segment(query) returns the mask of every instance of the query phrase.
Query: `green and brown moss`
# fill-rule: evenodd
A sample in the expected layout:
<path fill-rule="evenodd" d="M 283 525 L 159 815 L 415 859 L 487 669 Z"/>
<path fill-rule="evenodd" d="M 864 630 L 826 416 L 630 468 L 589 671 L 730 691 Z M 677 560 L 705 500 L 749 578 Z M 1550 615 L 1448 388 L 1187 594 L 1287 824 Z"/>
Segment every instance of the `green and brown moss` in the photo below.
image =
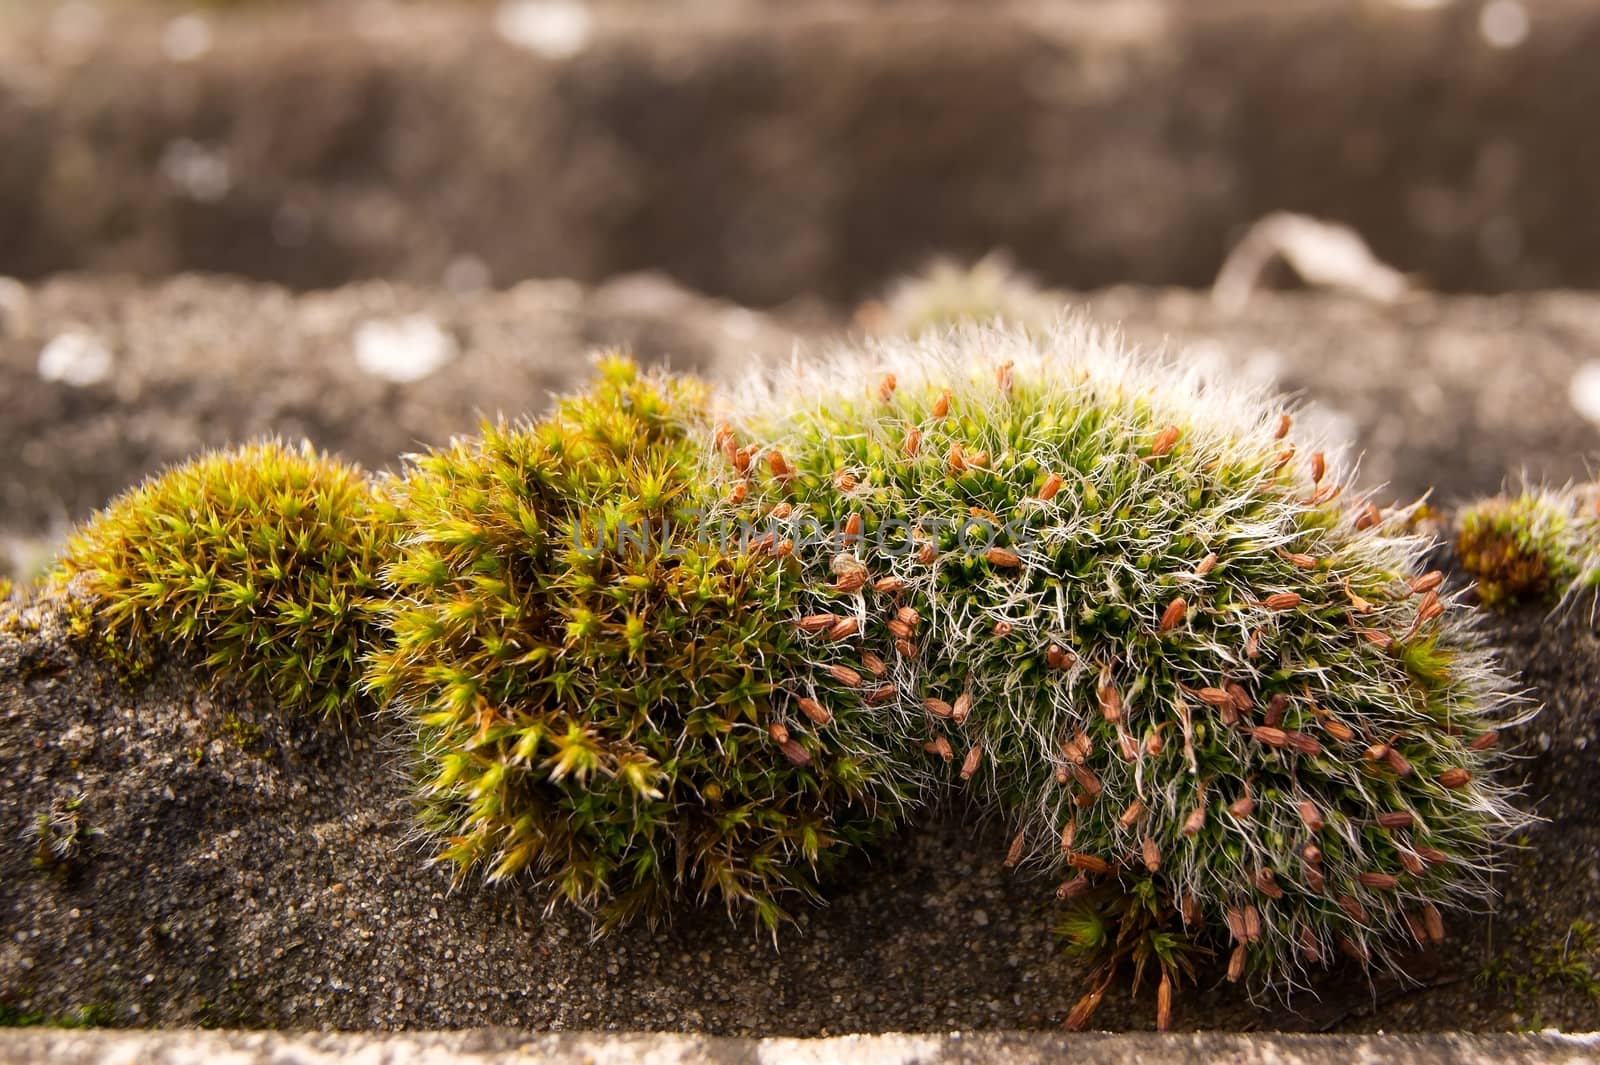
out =
<path fill-rule="evenodd" d="M 1504 1003 L 1506 1010 L 1520 1017 L 1522 1030 L 1537 1031 L 1549 1026 L 1547 1019 L 1537 1014 L 1538 1003 L 1557 1001 L 1569 995 L 1600 1009 L 1600 928 L 1592 921 L 1579 918 L 1555 927 L 1544 921 L 1509 929 L 1509 943 L 1478 969 L 1474 980 Z"/>
<path fill-rule="evenodd" d="M 1497 722 L 1516 706 L 1436 574 L 1422 572 L 1427 543 L 1404 530 L 1411 515 L 1344 498 L 1336 466 L 1262 398 L 1125 356 L 1092 334 L 1069 330 L 1038 339 L 1011 328 L 891 344 L 847 355 L 748 400 L 737 428 L 750 499 L 835 534 L 821 541 L 794 537 L 804 590 L 801 625 L 830 617 L 849 630 L 808 628 L 830 712 L 886 695 L 880 709 L 950 782 L 1014 826 L 1008 862 L 1057 873 L 1062 898 L 1094 903 L 1077 914 L 1073 941 L 1099 952 L 1106 980 L 1117 967 L 1148 968 L 1171 987 L 1198 948 L 1228 956 L 1230 976 L 1288 989 L 1344 954 L 1378 966 L 1394 948 L 1442 935 L 1442 909 L 1482 903 L 1498 841 L 1522 820 L 1492 779 Z M 827 670 L 866 677 L 872 662 L 887 664 L 887 680 L 834 691 Z M 1087 1024 L 1096 990 L 1072 1015 Z"/>
<path fill-rule="evenodd" d="M 1527 488 L 1516 496 L 1504 495 L 1478 501 L 1462 509 L 1456 517 L 1456 548 L 1463 567 L 1476 578 L 1478 598 L 1488 607 L 1501 608 L 1522 604 L 1571 606 L 1583 600 L 1593 606 L 1596 591 L 1600 589 L 1600 493 L 1592 483 L 1562 488 Z"/>
<path fill-rule="evenodd" d="M 479 868 L 496 880 L 524 873 L 559 897 L 595 912 L 605 924 L 663 915 L 685 900 L 709 900 L 751 911 L 769 928 L 782 921 L 784 896 L 811 893 L 817 876 L 841 850 L 881 837 L 896 825 L 906 796 L 891 752 L 866 746 L 859 720 L 822 721 L 786 713 L 785 671 L 804 669 L 804 642 L 788 622 L 796 594 L 794 567 L 710 534 L 704 387 L 689 379 L 644 376 L 627 360 L 603 361 L 599 384 L 536 424 L 487 426 L 480 437 L 414 459 L 396 488 L 402 518 L 398 554 L 383 576 L 396 595 L 384 614 L 389 643 L 373 656 L 368 683 L 379 696 L 404 708 L 419 725 L 424 820 L 440 839 L 440 856 L 465 873 Z"/>
<path fill-rule="evenodd" d="M 87 847 L 98 832 L 86 822 L 82 794 L 73 793 L 57 797 L 47 809 L 38 813 L 29 829 L 33 850 L 31 861 L 35 869 L 69 877 L 75 872 L 86 854 Z"/>
<path fill-rule="evenodd" d="M 788 899 L 813 895 L 839 854 L 886 838 L 915 809 L 960 792 L 1015 831 L 1005 862 L 1052 875 L 1069 907 L 1061 932 L 1099 970 L 1068 1022 L 1081 1027 L 1119 972 L 1154 975 L 1164 1025 L 1174 989 L 1207 951 L 1228 958 L 1228 976 L 1288 990 L 1343 954 L 1376 966 L 1407 945 L 1443 936 L 1443 910 L 1483 904 L 1502 838 L 1524 821 L 1495 780 L 1497 729 L 1521 710 L 1426 556 L 1415 507 L 1388 511 L 1346 496 L 1338 464 L 1270 398 L 1168 363 L 1142 363 L 1081 328 L 1011 326 L 896 340 L 723 392 L 607 358 L 597 384 L 537 422 L 497 425 L 417 457 L 381 488 L 327 457 L 272 445 L 204 457 L 127 494 L 75 537 L 66 561 L 104 648 L 196 648 L 214 668 L 256 678 L 288 705 L 336 717 L 357 703 L 357 677 L 413 729 L 421 822 L 457 875 L 524 880 L 613 924 L 713 901 L 778 927 Z"/>
<path fill-rule="evenodd" d="M 63 1014 L 48 1014 L 38 1011 L 22 1009 L 0 1001 L 0 1028 L 14 1028 L 37 1027 L 68 1029 L 81 1029 L 119 1026 L 124 1021 L 115 1008 L 102 1004 L 87 1004 Z"/>

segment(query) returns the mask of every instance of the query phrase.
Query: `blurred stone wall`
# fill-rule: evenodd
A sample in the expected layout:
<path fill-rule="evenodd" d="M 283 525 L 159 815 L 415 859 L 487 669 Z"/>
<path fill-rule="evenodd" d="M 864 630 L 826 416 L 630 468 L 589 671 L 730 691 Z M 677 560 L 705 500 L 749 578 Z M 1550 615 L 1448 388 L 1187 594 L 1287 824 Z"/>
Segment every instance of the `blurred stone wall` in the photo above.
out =
<path fill-rule="evenodd" d="M 1384 259 L 1446 291 L 1600 285 L 1600 146 L 1593 105 L 1600 87 L 1600 6 L 1583 0 L 1297 0 L 1038 0 L 997 4 L 590 4 L 568 25 L 519 24 L 494 5 L 275 4 L 174 21 L 172 8 L 104 4 L 67 20 L 42 3 L 0 9 L 0 273 L 29 278 L 80 268 L 157 277 L 184 270 L 226 272 L 310 289 L 373 276 L 465 288 L 547 276 L 593 281 L 635 269 L 662 269 L 691 288 L 761 306 L 806 293 L 851 302 L 938 252 L 975 256 L 1001 245 L 1045 282 L 1079 289 L 1117 282 L 1206 285 L 1243 227 L 1272 210 L 1296 210 L 1353 224 Z"/>

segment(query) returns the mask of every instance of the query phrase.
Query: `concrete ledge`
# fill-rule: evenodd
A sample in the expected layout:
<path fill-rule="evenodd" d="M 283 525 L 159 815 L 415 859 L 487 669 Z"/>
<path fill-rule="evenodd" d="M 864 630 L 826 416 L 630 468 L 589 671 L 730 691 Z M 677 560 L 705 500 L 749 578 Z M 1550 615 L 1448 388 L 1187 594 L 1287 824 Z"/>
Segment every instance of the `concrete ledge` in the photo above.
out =
<path fill-rule="evenodd" d="M 211 278 L 178 278 L 147 287 L 115 279 L 62 279 L 31 289 L 0 279 L 0 394 L 7 398 L 0 426 L 0 452 L 12 457 L 0 475 L 0 531 L 30 531 L 83 514 L 150 472 L 208 447 L 273 433 L 312 441 L 376 469 L 387 466 L 400 454 L 475 429 L 481 418 L 538 412 L 552 391 L 571 390 L 588 374 L 588 353 L 614 345 L 631 349 L 643 360 L 710 374 L 760 354 L 787 354 L 794 336 L 765 316 L 705 299 L 657 277 L 634 276 L 591 288 L 565 281 L 527 282 L 506 291 L 465 295 L 379 283 L 350 286 L 332 293 L 295 296 L 279 288 Z M 408 376 L 406 362 L 420 357 L 438 362 L 437 372 Z M 55 373 L 39 371 L 54 358 Z"/>
<path fill-rule="evenodd" d="M 1181 1036 L 1017 1033 L 847 1036 L 824 1039 L 727 1039 L 664 1034 L 531 1034 L 486 1030 L 394 1036 L 188 1031 L 146 1032 L 13 1031 L 0 1036 L 0 1065 L 123 1063 L 146 1065 L 316 1065 L 336 1061 L 360 1061 L 364 1065 L 546 1063 L 550 1065 L 605 1065 L 628 1062 L 675 1065 L 697 1062 L 791 1065 L 844 1061 L 873 1065 L 926 1065 L 977 1062 L 1023 1065 L 1076 1059 L 1097 1062 L 1162 1063 L 1224 1061 L 1238 1065 L 1345 1065 L 1350 1062 L 1386 1062 L 1521 1065 L 1593 1062 L 1600 1054 L 1600 1036 L 1545 1033 L 1535 1035 L 1333 1036 L 1198 1034 Z"/>
<path fill-rule="evenodd" d="M 189 276 L 155 284 L 91 277 L 62 278 L 35 287 L 0 281 L 0 394 L 8 398 L 0 433 L 0 534 L 33 535 L 86 514 L 147 474 L 202 450 L 273 433 L 311 440 L 375 469 L 391 465 L 399 454 L 476 429 L 481 415 L 538 413 L 552 390 L 573 389 L 588 375 L 588 352 L 610 344 L 630 346 L 643 359 L 716 377 L 738 374 L 754 360 L 786 357 L 836 340 L 844 323 L 824 313 L 760 313 L 698 295 L 656 276 L 632 276 L 594 287 L 567 281 L 528 282 L 505 291 L 460 295 L 433 288 L 374 282 L 310 294 L 225 279 Z M 1519 472 L 1556 482 L 1585 476 L 1600 441 L 1600 425 L 1571 401 L 1575 392 L 1590 405 L 1600 340 L 1600 297 L 1583 292 L 1424 298 L 1393 308 L 1317 293 L 1260 293 L 1241 314 L 1224 312 L 1201 292 L 1125 287 L 1066 297 L 1076 309 L 1147 349 L 1180 349 L 1314 402 L 1363 456 L 1362 483 L 1410 499 L 1431 488 L 1445 505 L 1495 490 Z M 362 367 L 362 336 L 376 326 L 399 357 L 433 335 L 455 355 L 436 372 L 416 380 L 386 379 Z M 105 364 L 94 380 L 46 379 L 40 360 L 99 347 Z"/>
<path fill-rule="evenodd" d="M 21 1012 L 61 1017 L 89 1008 L 116 1025 L 389 1031 L 514 1026 L 521 1029 L 668 1030 L 729 1036 L 829 1036 L 842 1032 L 1054 1029 L 1088 975 L 1055 945 L 1049 886 L 1004 870 L 1005 833 L 934 816 L 842 871 L 825 908 L 802 908 L 779 946 L 709 910 L 683 914 L 669 929 L 627 928 L 596 944 L 586 922 L 514 887 L 451 886 L 411 839 L 411 798 L 394 753 L 406 737 L 385 721 L 341 739 L 318 733 L 248 693 L 201 683 L 179 662 L 129 688 L 64 637 L 62 614 L 42 607 L 0 620 L 0 840 L 19 840 L 58 802 L 70 797 L 94 836 L 72 867 L 41 876 L 26 846 L 0 847 L 0 1002 Z M 399 287 L 365 286 L 303 298 L 261 286 L 188 280 L 145 293 L 61 281 L 24 294 L 0 339 L 0 386 L 18 416 L 0 423 L 0 452 L 23 456 L 0 474 L 0 499 L 85 484 L 122 488 L 156 455 L 191 452 L 195 438 L 311 426 L 320 442 L 383 461 L 411 440 L 469 427 L 472 407 L 535 402 L 539 381 L 573 381 L 587 341 L 630 320 L 711 374 L 795 337 L 772 318 L 690 297 L 670 285 L 610 291 L 538 284 L 462 302 Z M 1445 501 L 1498 485 L 1508 459 L 1541 474 L 1579 472 L 1596 430 L 1568 396 L 1600 346 L 1600 299 L 1582 294 L 1431 300 L 1384 310 L 1314 295 L 1265 297 L 1230 319 L 1193 293 L 1125 289 L 1090 294 L 1086 311 L 1148 345 L 1168 336 L 1335 409 L 1395 485 L 1439 484 Z M 1371 981 L 1347 967 L 1291 1003 L 1251 1002 L 1212 973 L 1176 1002 L 1175 1024 L 1235 1031 L 1489 1031 L 1597 1027 L 1591 981 L 1600 955 L 1587 930 L 1600 926 L 1600 715 L 1600 631 L 1530 613 L 1492 621 L 1489 636 L 1548 709 L 1515 737 L 1542 823 L 1508 864 L 1496 915 L 1452 920 L 1447 945 L 1405 963 L 1409 982 Z M 411 384 L 362 377 L 350 337 L 368 318 L 428 313 L 460 341 L 453 368 Z M 81 388 L 39 377 L 39 347 L 68 327 L 104 334 L 117 356 L 107 380 Z M 1152 1003 L 1118 994 L 1096 1018 L 1109 1027 L 1147 1027 Z M 166 428 L 147 453 L 126 455 L 137 424 Z M 29 468 L 27 445 L 43 441 L 61 465 Z M 0 506 L 0 534 L 26 512 Z"/>

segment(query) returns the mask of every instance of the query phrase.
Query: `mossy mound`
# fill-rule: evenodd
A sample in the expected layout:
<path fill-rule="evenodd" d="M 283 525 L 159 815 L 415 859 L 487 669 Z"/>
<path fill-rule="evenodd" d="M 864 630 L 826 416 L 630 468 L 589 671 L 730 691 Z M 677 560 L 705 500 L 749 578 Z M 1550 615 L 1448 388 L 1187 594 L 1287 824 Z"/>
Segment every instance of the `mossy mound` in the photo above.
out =
<path fill-rule="evenodd" d="M 739 439 L 751 441 L 749 498 L 787 514 L 806 589 L 800 608 L 822 669 L 885 662 L 893 695 L 883 708 L 905 724 L 904 737 L 1015 829 L 1007 860 L 1062 873 L 1061 897 L 1085 901 L 1065 925 L 1074 942 L 1106 959 L 1106 975 L 1123 961 L 1175 981 L 1200 947 L 1231 955 L 1230 973 L 1288 989 L 1343 953 L 1380 965 L 1396 947 L 1441 935 L 1439 908 L 1483 903 L 1498 842 L 1523 820 L 1493 781 L 1495 727 L 1518 706 L 1436 574 L 1421 571 L 1427 543 L 1406 531 L 1406 517 L 1345 496 L 1335 461 L 1269 398 L 1163 363 L 1134 360 L 1100 336 L 1072 328 L 1035 339 L 1020 331 L 970 331 L 854 352 L 740 398 Z M 814 616 L 847 620 L 849 639 L 809 626 Z M 1100 990 L 1074 1016 L 1085 1023 Z"/>
<path fill-rule="evenodd" d="M 1462 509 L 1456 517 L 1456 546 L 1463 568 L 1475 577 L 1477 597 L 1487 606 L 1501 609 L 1518 603 L 1545 604 L 1567 601 L 1600 585 L 1600 512 L 1592 486 L 1559 489 L 1529 488 L 1514 496 L 1504 495 L 1478 501 Z"/>
<path fill-rule="evenodd" d="M 374 657 L 369 679 L 374 690 L 416 716 L 426 825 L 441 839 L 440 854 L 464 872 L 481 867 L 494 880 L 522 872 L 610 924 L 641 916 L 660 917 L 681 900 L 715 900 L 752 911 L 769 928 L 783 920 L 782 896 L 812 891 L 816 876 L 841 850 L 882 836 L 894 827 L 917 782 L 865 712 L 826 718 L 795 713 L 783 686 L 807 661 L 803 638 L 789 622 L 798 593 L 795 564 L 748 548 L 734 528 L 709 536 L 705 522 L 714 489 L 703 386 L 691 380 L 644 376 L 628 361 L 602 362 L 600 384 L 534 425 L 487 427 L 482 436 L 414 459 L 396 487 L 402 518 L 399 556 L 384 575 L 396 595 L 384 618 L 391 643 Z"/>
<path fill-rule="evenodd" d="M 270 441 L 203 456 L 147 480 L 93 517 L 70 540 L 57 575 L 88 596 L 82 627 L 116 658 L 134 665 L 161 649 L 198 650 L 213 671 L 241 675 L 266 687 L 284 706 L 335 720 L 360 708 L 360 657 L 373 641 L 371 613 L 392 516 L 391 508 L 359 469 L 312 449 Z"/>

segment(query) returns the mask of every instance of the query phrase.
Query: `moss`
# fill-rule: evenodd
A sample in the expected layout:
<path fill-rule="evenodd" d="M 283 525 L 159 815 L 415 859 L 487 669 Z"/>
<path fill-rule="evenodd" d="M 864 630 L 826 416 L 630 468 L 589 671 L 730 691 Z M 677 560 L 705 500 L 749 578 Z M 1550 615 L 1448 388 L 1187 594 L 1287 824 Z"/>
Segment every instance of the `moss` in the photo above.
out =
<path fill-rule="evenodd" d="M 1118 966 L 1176 983 L 1197 949 L 1229 956 L 1231 972 L 1284 992 L 1345 953 L 1380 966 L 1395 948 L 1439 933 L 1439 909 L 1481 903 L 1500 838 L 1523 820 L 1491 778 L 1495 721 L 1516 706 L 1436 574 L 1421 572 L 1428 543 L 1405 530 L 1411 515 L 1344 498 L 1336 463 L 1264 399 L 1161 363 L 1138 363 L 1082 330 L 1030 335 L 1013 328 L 877 345 L 742 397 L 739 439 L 754 450 L 747 499 L 830 535 L 793 538 L 805 590 L 798 613 L 851 618 L 859 630 L 844 640 L 813 636 L 814 672 L 888 662 L 893 696 L 880 709 L 953 785 L 1010 821 L 1016 835 L 1006 861 L 1056 873 L 1063 897 L 1082 901 L 1069 937 L 1096 957 L 1104 972 L 1070 1021 L 1083 1025 Z M 835 709 L 867 695 L 833 693 Z"/>
<path fill-rule="evenodd" d="M 1549 1002 L 1574 993 L 1600 1007 L 1600 930 L 1592 921 L 1577 918 L 1558 930 L 1543 922 L 1511 930 L 1512 942 L 1478 969 L 1475 980 L 1508 1004 L 1506 1008 L 1522 1017 L 1524 1030 L 1538 1031 L 1548 1026 L 1544 1018 L 1535 1013 L 1540 1002 Z"/>
<path fill-rule="evenodd" d="M 194 1026 L 204 1030 L 266 1028 L 273 1028 L 274 1024 L 265 1022 L 244 1005 L 241 997 L 242 985 L 238 980 L 233 980 L 217 993 L 216 997 L 202 996 L 195 1001 L 190 1019 Z"/>
<path fill-rule="evenodd" d="M 84 816 L 82 795 L 72 794 L 59 797 L 46 809 L 37 814 L 29 828 L 29 835 L 33 842 L 32 864 L 37 869 L 70 878 L 76 871 L 90 843 L 100 832 L 89 826 Z"/>
<path fill-rule="evenodd" d="M 76 618 L 76 628 L 117 664 L 138 673 L 161 648 L 200 649 L 208 668 L 260 683 L 287 708 L 339 720 L 358 708 L 358 656 L 371 639 L 371 603 L 391 523 L 392 509 L 359 470 L 311 449 L 268 442 L 204 456 L 165 472 L 116 500 L 79 530 L 69 542 L 60 575 L 85 595 Z"/>
<path fill-rule="evenodd" d="M 1556 605 L 1562 612 L 1586 601 L 1593 621 L 1600 585 L 1600 485 L 1589 483 L 1558 488 L 1536 487 L 1475 502 L 1460 511 L 1455 520 L 1456 546 L 1463 567 L 1477 579 L 1478 598 L 1488 607 L 1505 608 L 1519 604 Z"/>
<path fill-rule="evenodd" d="M 265 746 L 265 734 L 261 727 L 240 717 L 232 712 L 224 715 L 221 724 L 222 736 L 237 749 L 245 754 L 261 758 L 270 758 L 275 752 Z"/>
<path fill-rule="evenodd" d="M 1566 594 L 1585 568 L 1585 555 L 1594 552 L 1595 524 L 1581 519 L 1573 498 L 1567 493 L 1534 490 L 1515 497 L 1500 497 L 1484 500 L 1463 509 L 1457 518 L 1456 548 L 1463 568 L 1477 579 L 1477 596 L 1487 606 L 1498 608 L 1524 602 L 1550 603 Z"/>
<path fill-rule="evenodd" d="M 99 659 L 109 666 L 117 682 L 126 687 L 133 687 L 149 676 L 158 661 L 161 645 L 155 640 L 123 641 L 116 632 L 100 624 L 98 610 L 101 601 L 93 596 L 68 596 L 62 600 L 68 629 L 73 639 L 85 646 Z M 63 575 L 58 571 L 57 580 Z"/>
<path fill-rule="evenodd" d="M 605 924 L 667 914 L 676 902 L 705 899 L 751 910 L 769 928 L 783 920 L 782 896 L 812 891 L 815 877 L 843 849 L 879 837 L 894 826 L 904 790 L 894 760 L 861 736 L 862 713 L 824 724 L 786 711 L 785 675 L 804 666 L 803 642 L 788 622 L 795 600 L 793 565 L 705 534 L 708 475 L 703 386 L 691 380 L 645 377 L 627 360 L 609 359 L 596 389 L 561 403 L 553 416 L 537 424 L 486 427 L 481 437 L 415 459 L 396 487 L 402 521 L 399 556 L 384 575 L 397 594 L 384 613 L 390 645 L 373 657 L 369 685 L 411 713 L 418 727 L 425 823 L 439 836 L 441 859 L 497 880 L 525 873 L 560 897 L 594 911 Z"/>
<path fill-rule="evenodd" d="M 695 380 L 642 373 L 626 359 L 603 359 L 598 383 L 538 422 L 497 425 L 417 457 L 381 488 L 326 457 L 273 444 L 200 458 L 124 496 L 74 538 L 64 572 L 88 595 L 83 628 L 119 654 L 197 648 L 214 668 L 258 679 L 288 705 L 337 716 L 353 703 L 359 657 L 368 694 L 402 714 L 415 733 L 420 819 L 456 875 L 527 880 L 611 925 L 710 900 L 777 928 L 790 898 L 813 895 L 839 854 L 886 837 L 915 809 L 959 791 L 1015 830 L 1006 863 L 1049 873 L 1070 905 L 1061 933 L 1098 971 L 1068 1023 L 1082 1027 L 1119 971 L 1156 977 L 1163 1025 L 1174 988 L 1207 950 L 1229 958 L 1229 975 L 1286 992 L 1344 953 L 1372 966 L 1444 930 L 1441 910 L 1483 903 L 1502 838 L 1525 821 L 1496 780 L 1496 726 L 1521 709 L 1426 556 L 1415 507 L 1388 511 L 1345 495 L 1340 466 L 1271 399 L 1173 364 L 1137 361 L 1085 329 L 1014 326 L 897 340 L 715 394 Z"/>
<path fill-rule="evenodd" d="M 1043 330 L 1059 313 L 1065 297 L 1040 290 L 1031 279 L 1015 271 L 1004 255 L 992 254 L 968 266 L 944 259 L 933 263 L 923 272 L 895 283 L 883 301 L 866 304 L 857 315 L 860 321 L 877 334 L 914 336 L 999 320 L 1034 330 Z"/>
<path fill-rule="evenodd" d="M 47 1014 L 40 1011 L 25 1010 L 15 1006 L 0 1002 L 0 1028 L 35 1027 L 47 1027 L 69 1029 L 113 1027 L 121 1023 L 116 1009 L 102 1004 L 88 1004 L 63 1014 Z"/>

